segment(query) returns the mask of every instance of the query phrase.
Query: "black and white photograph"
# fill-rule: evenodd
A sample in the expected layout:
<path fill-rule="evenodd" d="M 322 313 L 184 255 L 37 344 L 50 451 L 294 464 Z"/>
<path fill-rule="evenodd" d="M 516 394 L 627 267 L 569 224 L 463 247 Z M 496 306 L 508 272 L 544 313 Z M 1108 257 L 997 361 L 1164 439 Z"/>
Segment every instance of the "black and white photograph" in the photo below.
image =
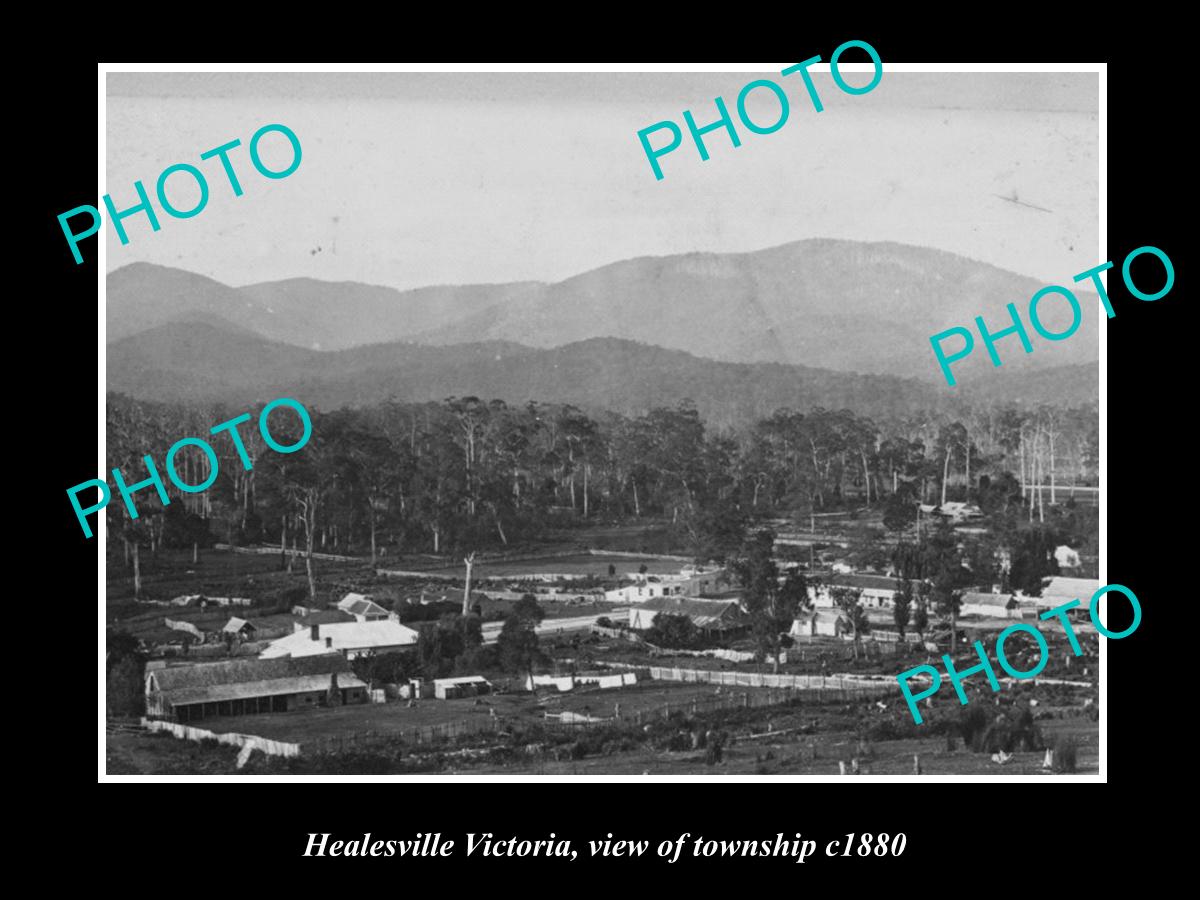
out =
<path fill-rule="evenodd" d="M 101 75 L 102 191 L 92 235 L 84 212 L 62 224 L 68 252 L 100 261 L 103 444 L 98 478 L 68 492 L 84 540 L 100 546 L 103 780 L 470 778 L 885 779 L 1103 781 L 1106 769 L 1101 651 L 1132 602 L 1105 583 L 1102 478 L 1106 284 L 1154 295 L 1171 263 L 1148 247 L 1106 245 L 1103 66 L 889 66 L 852 47 L 834 72 L 824 45 L 808 70 L 547 65 L 378 71 L 368 67 L 109 66 Z"/>

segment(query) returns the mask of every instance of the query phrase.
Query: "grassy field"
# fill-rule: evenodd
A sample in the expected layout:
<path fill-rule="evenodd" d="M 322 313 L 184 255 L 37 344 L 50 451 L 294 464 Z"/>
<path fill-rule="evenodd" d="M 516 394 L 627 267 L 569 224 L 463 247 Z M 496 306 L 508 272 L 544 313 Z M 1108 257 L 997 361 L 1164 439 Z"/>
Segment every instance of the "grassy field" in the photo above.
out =
<path fill-rule="evenodd" d="M 404 701 L 295 711 L 289 713 L 213 718 L 196 723 L 200 727 L 219 733 L 236 732 L 296 743 L 342 737 L 363 732 L 393 733 L 469 721 L 485 726 L 480 720 L 491 719 L 491 708 L 503 722 L 533 722 L 543 719 L 545 714 L 566 711 L 606 718 L 614 715 L 614 704 L 620 703 L 622 718 L 669 705 L 687 709 L 692 700 L 703 700 L 715 696 L 714 686 L 660 682 L 649 682 L 643 685 L 607 690 L 581 688 L 569 694 L 545 693 L 537 696 L 526 693 L 498 694 L 451 700 L 421 699 L 411 708 Z M 739 689 L 739 693 L 767 693 L 753 689 Z"/>
<path fill-rule="evenodd" d="M 107 619 L 110 624 L 153 643 L 179 637 L 164 626 L 165 617 L 192 623 L 205 632 L 219 631 L 232 614 L 249 619 L 257 625 L 277 628 L 290 626 L 290 618 L 280 613 L 294 602 L 307 602 L 308 583 L 302 564 L 297 564 L 292 574 L 280 569 L 277 556 L 248 555 L 216 550 L 202 551 L 199 562 L 193 565 L 190 552 L 163 550 L 156 557 L 146 552 L 142 559 L 143 599 L 165 601 L 184 595 L 243 597 L 254 601 L 251 606 L 209 608 L 162 606 L 134 602 L 132 595 L 132 578 L 120 559 L 109 559 L 107 576 Z M 409 582 L 377 576 L 370 568 L 355 564 L 317 561 L 318 603 L 323 606 L 339 600 L 350 590 L 370 594 L 387 606 L 416 590 Z M 549 600 L 543 596 L 539 598 L 548 618 L 609 612 L 615 606 L 596 601 Z M 501 600 L 483 602 L 485 620 L 503 619 L 512 603 Z"/>
<path fill-rule="evenodd" d="M 199 562 L 192 564 L 190 551 L 160 550 L 157 556 L 144 551 L 140 562 L 144 599 L 166 601 L 178 596 L 196 594 L 245 597 L 255 601 L 271 598 L 289 588 L 308 589 L 303 561 L 297 561 L 291 574 L 281 569 L 279 556 L 272 555 L 251 555 L 215 550 L 201 550 Z M 378 581 L 372 569 L 363 565 L 318 560 L 314 565 L 318 578 L 318 593 L 336 601 L 351 587 L 341 588 L 343 584 Z M 119 555 L 108 559 L 106 593 L 110 607 L 133 603 L 132 574 Z"/>
<path fill-rule="evenodd" d="M 502 767 L 472 766 L 471 773 L 578 775 L 839 775 L 839 761 L 844 761 L 849 775 L 851 759 L 857 755 L 857 741 L 853 733 L 823 734 L 815 738 L 793 737 L 776 740 L 739 740 L 725 750 L 722 762 L 707 766 L 704 751 L 662 751 L 646 750 L 567 761 L 537 760 Z M 961 747 L 947 752 L 943 737 L 879 742 L 872 744 L 870 756 L 860 761 L 862 775 L 913 775 L 913 755 L 919 755 L 923 775 L 1049 775 L 1042 767 L 1045 752 L 1016 752 L 1004 766 L 992 761 L 990 754 L 972 752 Z M 1080 740 L 1077 775 L 1095 774 L 1099 768 L 1098 729 L 1095 723 L 1082 721 L 1058 723 L 1048 733 L 1071 732 Z"/>
<path fill-rule="evenodd" d="M 477 562 L 473 569 L 473 578 L 480 579 L 499 578 L 518 579 L 522 576 L 550 573 L 573 577 L 594 576 L 607 579 L 609 565 L 613 565 L 618 575 L 636 574 L 644 564 L 648 574 L 676 574 L 685 563 L 681 561 L 647 559 L 617 555 L 603 555 L 579 554 L 571 556 L 549 556 L 538 558 L 507 561 L 502 560 Z M 465 577 L 465 566 L 432 567 L 418 566 L 418 570 L 441 576 L 450 576 L 461 579 Z"/>
<path fill-rule="evenodd" d="M 116 733 L 106 735 L 106 773 L 110 775 L 161 774 L 231 774 L 236 772 L 236 760 L 239 750 L 235 747 L 209 744 L 180 740 L 165 734 Z"/>

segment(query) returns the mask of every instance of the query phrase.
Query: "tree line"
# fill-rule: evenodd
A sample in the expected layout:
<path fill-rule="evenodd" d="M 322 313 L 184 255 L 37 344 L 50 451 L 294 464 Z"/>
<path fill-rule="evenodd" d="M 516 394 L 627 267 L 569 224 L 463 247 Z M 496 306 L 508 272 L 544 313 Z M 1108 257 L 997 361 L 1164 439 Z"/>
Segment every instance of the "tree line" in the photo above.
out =
<path fill-rule="evenodd" d="M 864 505 L 892 510 L 892 524 L 904 529 L 915 503 L 977 498 L 998 483 L 1018 492 L 1021 517 L 1042 522 L 1048 513 L 1035 486 L 1094 482 L 1098 463 L 1098 422 L 1095 408 L 1022 410 L 1008 405 L 971 408 L 957 418 L 937 412 L 881 424 L 848 410 L 779 410 L 743 429 L 708 427 L 690 401 L 629 416 L 533 402 L 518 406 L 472 397 L 452 397 L 438 403 L 393 403 L 313 414 L 313 435 L 302 451 L 287 456 L 268 452 L 256 430 L 244 429 L 245 448 L 254 468 L 246 472 L 233 447 L 219 446 L 218 478 L 209 490 L 187 495 L 167 481 L 171 504 L 164 509 L 151 491 L 138 493 L 136 521 L 116 498 L 106 507 L 111 552 L 123 555 L 140 592 L 139 554 L 165 547 L 198 549 L 218 540 L 234 544 L 271 543 L 296 550 L 306 565 L 314 597 L 313 552 L 367 555 L 372 562 L 412 553 L 444 554 L 503 549 L 540 539 L 549 530 L 592 523 L 654 520 L 665 523 L 677 544 L 699 559 L 721 557 L 740 548 L 750 521 L 781 516 L 801 522 L 815 513 Z M 221 408 L 147 403 L 110 393 L 107 410 L 108 462 L 132 480 L 145 470 L 143 454 L 161 455 L 182 434 L 200 435 L 229 412 Z M 176 455 L 176 467 L 187 483 L 201 483 L 208 474 L 205 455 L 189 446 Z M 275 435 L 281 443 L 297 439 L 298 433 Z"/>

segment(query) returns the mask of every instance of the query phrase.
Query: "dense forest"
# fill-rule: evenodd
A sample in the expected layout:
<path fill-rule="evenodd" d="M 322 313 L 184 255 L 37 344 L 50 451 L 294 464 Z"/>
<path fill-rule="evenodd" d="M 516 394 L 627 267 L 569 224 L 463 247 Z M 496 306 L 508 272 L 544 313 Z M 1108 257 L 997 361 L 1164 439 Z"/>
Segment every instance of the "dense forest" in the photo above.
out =
<path fill-rule="evenodd" d="M 172 500 L 164 509 L 151 487 L 135 495 L 140 515 L 133 521 L 115 489 L 107 510 L 111 550 L 136 572 L 141 549 L 269 542 L 305 550 L 360 554 L 371 558 L 502 550 L 536 541 L 549 530 L 603 522 L 664 522 L 696 559 L 720 558 L 738 548 L 755 520 L 784 519 L 806 524 L 811 514 L 848 508 L 883 508 L 886 527 L 902 533 L 916 516 L 916 504 L 968 499 L 1016 524 L 1050 522 L 1057 514 L 1048 491 L 1025 491 L 1026 485 L 1095 485 L 1098 459 L 1097 409 L 981 405 L 956 418 L 939 412 L 878 423 L 847 410 L 780 410 L 741 429 L 710 427 L 689 401 L 632 417 L 611 413 L 591 416 L 572 406 L 530 403 L 519 407 L 467 396 L 420 404 L 389 403 L 312 415 L 311 440 L 296 454 L 269 451 L 252 420 L 240 429 L 253 468 L 245 470 L 228 435 L 209 436 L 209 428 L 246 410 L 147 403 L 109 394 L 107 459 L 131 484 L 147 476 L 142 456 L 151 454 Z M 189 435 L 207 438 L 219 457 L 218 478 L 209 490 L 183 494 L 168 480 L 163 461 L 170 444 Z M 207 459 L 196 447 L 185 447 L 174 460 L 181 480 L 194 485 L 207 478 Z M 299 421 L 280 413 L 270 422 L 275 439 L 286 444 L 299 438 Z"/>

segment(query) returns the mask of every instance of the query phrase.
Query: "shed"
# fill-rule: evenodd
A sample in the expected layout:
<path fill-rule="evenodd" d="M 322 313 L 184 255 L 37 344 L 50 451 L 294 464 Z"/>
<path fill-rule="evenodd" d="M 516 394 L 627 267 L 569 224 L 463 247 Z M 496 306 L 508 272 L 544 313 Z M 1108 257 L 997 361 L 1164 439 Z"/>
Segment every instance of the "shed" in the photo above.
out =
<path fill-rule="evenodd" d="M 965 592 L 962 596 L 960 610 L 960 614 L 964 616 L 985 616 L 1005 618 L 1021 618 L 1019 605 L 1014 595 L 1010 594 L 974 592 Z"/>
<path fill-rule="evenodd" d="M 230 619 L 222 629 L 222 634 L 234 636 L 241 639 L 248 640 L 252 639 L 257 631 L 257 627 L 247 620 L 237 617 L 231 617 Z"/>
<path fill-rule="evenodd" d="M 798 615 L 794 620 L 789 634 L 793 636 L 820 636 L 839 637 L 850 630 L 844 614 L 830 610 L 816 609 Z"/>
<path fill-rule="evenodd" d="M 146 704 L 148 715 L 174 718 L 182 722 L 208 717 L 286 711 L 326 705 L 332 692 L 338 692 L 340 704 L 366 701 L 366 685 L 354 676 L 347 661 L 341 655 L 331 654 L 298 659 L 236 660 L 159 668 L 146 672 Z"/>
<path fill-rule="evenodd" d="M 435 698 L 444 700 L 490 693 L 492 689 L 491 683 L 481 676 L 465 676 L 455 678 L 435 679 L 433 682 Z"/>

